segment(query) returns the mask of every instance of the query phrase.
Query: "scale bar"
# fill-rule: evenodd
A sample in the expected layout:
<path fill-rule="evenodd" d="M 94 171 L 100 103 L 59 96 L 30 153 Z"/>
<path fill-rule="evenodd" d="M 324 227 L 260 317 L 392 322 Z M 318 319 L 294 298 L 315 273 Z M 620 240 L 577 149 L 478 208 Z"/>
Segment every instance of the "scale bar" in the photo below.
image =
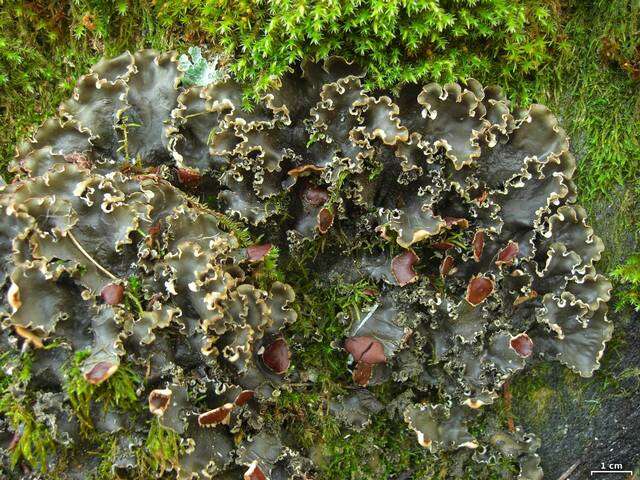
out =
<path fill-rule="evenodd" d="M 630 470 L 601 470 L 599 471 L 590 471 L 590 475 L 597 474 L 631 474 L 634 472 Z"/>

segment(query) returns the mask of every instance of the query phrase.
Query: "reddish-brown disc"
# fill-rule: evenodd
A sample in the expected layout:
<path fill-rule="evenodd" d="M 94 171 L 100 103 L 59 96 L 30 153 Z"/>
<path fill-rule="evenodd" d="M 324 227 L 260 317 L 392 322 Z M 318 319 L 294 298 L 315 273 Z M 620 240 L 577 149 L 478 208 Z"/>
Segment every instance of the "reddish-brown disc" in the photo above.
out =
<path fill-rule="evenodd" d="M 479 263 L 484 247 L 484 233 L 481 231 L 477 231 L 474 236 L 472 241 L 473 255 L 475 261 Z"/>
<path fill-rule="evenodd" d="M 112 284 L 114 283 L 106 285 L 101 292 L 101 297 L 104 302 L 109 305 L 117 305 L 121 303 L 124 297 L 124 287 L 119 284 Z"/>
<path fill-rule="evenodd" d="M 365 362 L 369 364 L 376 364 L 386 362 L 386 356 L 384 351 L 384 347 L 381 342 L 374 338 L 369 336 L 354 336 L 346 339 L 345 344 L 345 348 L 353 357 L 358 362 Z"/>
<path fill-rule="evenodd" d="M 442 261 L 439 270 L 442 277 L 446 277 L 452 269 L 454 265 L 454 259 L 452 256 L 446 255 Z"/>
<path fill-rule="evenodd" d="M 530 338 L 526 333 L 522 333 L 510 339 L 510 345 L 521 357 L 525 358 L 530 356 L 533 352 L 533 342 Z"/>
<path fill-rule="evenodd" d="M 317 218 L 317 223 L 318 229 L 321 234 L 325 234 L 330 229 L 332 225 L 334 220 L 334 216 L 330 209 L 326 208 L 322 208 L 319 212 Z"/>
<path fill-rule="evenodd" d="M 510 241 L 505 248 L 499 251 L 496 262 L 495 261 L 496 265 L 503 265 L 501 264 L 509 265 L 513 263 L 519 252 L 519 247 L 517 243 Z"/>
<path fill-rule="evenodd" d="M 363 387 L 367 386 L 371 378 L 373 369 L 373 365 L 365 362 L 358 362 L 354 371 L 353 372 L 353 379 L 355 383 Z"/>
<path fill-rule="evenodd" d="M 399 286 L 403 286 L 416 281 L 418 276 L 413 267 L 419 260 L 419 258 L 412 250 L 408 250 L 403 253 L 396 256 L 392 259 L 391 266 L 392 273 Z"/>
<path fill-rule="evenodd" d="M 268 243 L 260 245 L 254 245 L 247 247 L 247 256 L 250 261 L 255 262 L 263 260 L 266 255 L 271 251 L 272 245 L 273 244 Z"/>
<path fill-rule="evenodd" d="M 117 365 L 107 362 L 98 362 L 90 371 L 84 374 L 85 379 L 90 383 L 96 385 L 101 383 L 109 378 L 117 369 Z"/>
<path fill-rule="evenodd" d="M 477 305 L 483 302 L 493 291 L 493 281 L 485 277 L 479 276 L 471 279 L 467 289 L 466 300 L 472 305 Z"/>
<path fill-rule="evenodd" d="M 290 363 L 290 352 L 287 344 L 285 340 L 281 338 L 278 338 L 264 349 L 262 355 L 262 359 L 265 365 L 271 370 L 277 374 L 283 374 L 288 370 Z"/>

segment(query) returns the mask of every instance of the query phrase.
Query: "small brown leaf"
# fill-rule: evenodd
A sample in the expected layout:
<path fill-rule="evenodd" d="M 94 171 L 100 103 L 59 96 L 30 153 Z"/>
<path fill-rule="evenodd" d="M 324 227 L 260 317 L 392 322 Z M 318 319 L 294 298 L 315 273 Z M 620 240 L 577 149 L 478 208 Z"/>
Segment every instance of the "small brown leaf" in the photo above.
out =
<path fill-rule="evenodd" d="M 95 20 L 95 16 L 91 14 L 87 13 L 82 17 L 82 25 L 90 31 L 94 31 L 96 28 Z"/>

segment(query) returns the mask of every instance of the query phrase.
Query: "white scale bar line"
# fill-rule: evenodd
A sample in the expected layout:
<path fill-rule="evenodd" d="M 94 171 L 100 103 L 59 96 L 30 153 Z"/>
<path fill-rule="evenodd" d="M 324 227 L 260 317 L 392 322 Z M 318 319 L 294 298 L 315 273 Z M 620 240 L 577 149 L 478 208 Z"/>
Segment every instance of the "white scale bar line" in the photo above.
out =
<path fill-rule="evenodd" d="M 604 470 L 600 471 L 590 471 L 590 475 L 603 473 L 614 474 L 632 474 L 633 472 L 634 471 L 626 470 Z"/>

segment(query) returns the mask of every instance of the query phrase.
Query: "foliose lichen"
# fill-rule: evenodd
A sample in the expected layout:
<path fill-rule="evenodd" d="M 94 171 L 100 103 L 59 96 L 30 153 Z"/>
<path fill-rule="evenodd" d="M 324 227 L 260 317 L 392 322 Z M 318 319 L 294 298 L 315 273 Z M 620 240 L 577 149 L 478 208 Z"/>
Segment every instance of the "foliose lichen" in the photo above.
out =
<path fill-rule="evenodd" d="M 49 427 L 52 442 L 69 452 L 68 475 L 80 479 L 99 466 L 83 446 L 88 411 L 94 432 L 116 435 L 111 472 L 120 475 L 140 468 L 141 458 L 158 475 L 174 470 L 178 478 L 301 478 L 313 468 L 277 425 L 265 423 L 262 415 L 282 389 L 294 388 L 300 372 L 292 367 L 286 327 L 296 321 L 295 287 L 276 275 L 259 275 L 259 269 L 276 247 L 282 256 L 302 258 L 329 283 L 337 277 L 353 283 L 364 279 L 378 285 L 365 311 L 343 311 L 346 335 L 334 344 L 352 354 L 353 394 L 332 399 L 328 410 L 354 428 L 365 428 L 370 417 L 384 408 L 366 388 L 392 381 L 406 392 L 392 406 L 430 452 L 472 448 L 475 461 L 490 462 L 498 455 L 517 460 L 521 478 L 542 478 L 536 448 L 540 441 L 516 428 L 472 433 L 468 426 L 482 406 L 493 403 L 506 380 L 539 356 L 556 359 L 584 377 L 593 374 L 613 329 L 606 316 L 611 284 L 594 270 L 604 245 L 587 224 L 585 212 L 578 204 L 572 176 L 576 167 L 565 132 L 546 107 L 514 108 L 498 87 L 484 87 L 472 79 L 463 84 L 402 85 L 396 92 L 368 92 L 362 86 L 363 71 L 336 57 L 321 64 L 303 63 L 250 108 L 243 103 L 243 86 L 227 75 L 208 85 L 187 85 L 177 55 L 146 50 L 102 61 L 78 81 L 73 98 L 61 104 L 59 117 L 45 121 L 32 139 L 19 146 L 12 168 L 14 182 L 0 188 L 0 284 L 6 300 L 0 308 L 4 345 L 13 350 L 33 350 L 33 374 L 12 395 L 36 399 L 32 417 Z M 68 367 L 73 363 L 88 385 L 100 387 L 125 368 L 142 379 L 135 387 L 139 408 L 101 405 L 97 393 L 79 417 L 69 387 Z M 0 429 L 8 438 L 22 435 L 14 422 L 3 420 Z M 304 250 L 320 240 L 324 252 L 309 259 Z M 240 234 L 228 226 L 238 224 L 250 232 Z M 53 469 L 60 457 L 53 454 L 47 460 Z M 440 402 L 426 403 L 435 391 Z M 14 439 L 3 450 L 16 448 Z"/>

